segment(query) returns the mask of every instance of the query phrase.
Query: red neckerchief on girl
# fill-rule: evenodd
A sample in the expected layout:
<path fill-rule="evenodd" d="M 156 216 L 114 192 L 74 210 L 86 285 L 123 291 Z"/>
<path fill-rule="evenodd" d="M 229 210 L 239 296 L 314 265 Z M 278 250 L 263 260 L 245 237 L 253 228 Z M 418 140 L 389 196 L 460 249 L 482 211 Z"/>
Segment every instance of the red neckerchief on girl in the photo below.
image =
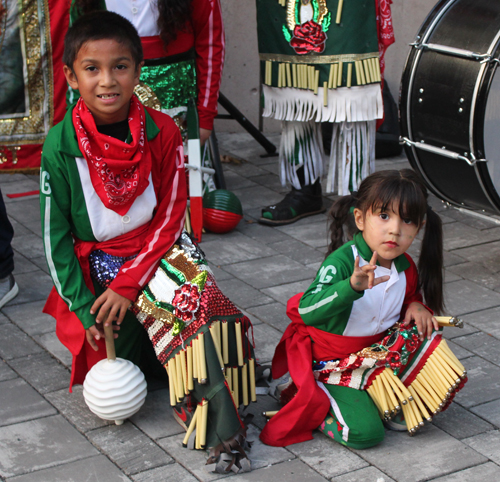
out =
<path fill-rule="evenodd" d="M 144 108 L 134 94 L 131 99 L 128 117 L 128 121 L 132 139 L 130 144 L 98 132 L 92 114 L 81 97 L 73 111 L 73 123 L 81 149 L 88 164 L 92 184 L 99 197 L 105 206 L 122 216 L 126 214 L 137 197 L 143 193 L 149 184 L 149 177 L 151 170 L 151 156 L 146 138 Z"/>

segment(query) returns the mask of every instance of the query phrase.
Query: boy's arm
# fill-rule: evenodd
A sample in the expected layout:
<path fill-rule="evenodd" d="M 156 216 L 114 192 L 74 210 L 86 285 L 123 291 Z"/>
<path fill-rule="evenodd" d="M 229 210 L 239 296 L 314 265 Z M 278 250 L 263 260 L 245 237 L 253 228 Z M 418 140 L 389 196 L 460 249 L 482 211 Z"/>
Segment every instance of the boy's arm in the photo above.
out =
<path fill-rule="evenodd" d="M 349 316 L 353 302 L 363 296 L 364 291 L 358 292 L 351 287 L 350 278 L 354 269 L 354 261 L 350 249 L 348 250 L 339 250 L 331 254 L 324 262 L 318 272 L 314 281 L 302 297 L 299 304 L 299 312 L 305 324 L 317 327 L 333 333 L 337 332 L 335 319 L 343 319 Z M 345 323 L 337 328 L 343 330 Z"/>
<path fill-rule="evenodd" d="M 40 185 L 40 197 L 42 232 L 46 259 L 55 288 L 61 297 L 67 304 L 70 310 L 75 313 L 86 329 L 95 324 L 94 316 L 90 315 L 90 308 L 95 300 L 95 297 L 86 285 L 84 279 L 80 265 L 74 253 L 70 222 L 71 202 L 71 192 L 67 172 L 61 169 L 62 163 L 61 155 L 46 146 L 51 142 L 47 140 L 42 155 Z"/>
<path fill-rule="evenodd" d="M 170 118 L 161 114 L 151 113 L 156 125 L 162 124 L 161 132 L 151 143 L 151 149 L 161 149 L 161 164 L 158 170 L 152 169 L 153 183 L 156 179 L 155 188 L 158 205 L 151 221 L 143 247 L 135 259 L 125 263 L 115 279 L 109 286 L 110 289 L 130 300 L 135 301 L 139 291 L 149 280 L 153 275 L 162 257 L 179 237 L 184 227 L 185 214 L 187 202 L 187 194 L 182 141 L 178 127 Z"/>
<path fill-rule="evenodd" d="M 198 98 L 197 107 L 198 107 L 200 128 L 211 131 L 213 127 L 213 122 L 217 112 L 217 105 L 224 60 L 224 32 L 220 5 L 219 0 L 193 0 L 192 9 L 192 22 L 195 38 L 196 63 Z"/>

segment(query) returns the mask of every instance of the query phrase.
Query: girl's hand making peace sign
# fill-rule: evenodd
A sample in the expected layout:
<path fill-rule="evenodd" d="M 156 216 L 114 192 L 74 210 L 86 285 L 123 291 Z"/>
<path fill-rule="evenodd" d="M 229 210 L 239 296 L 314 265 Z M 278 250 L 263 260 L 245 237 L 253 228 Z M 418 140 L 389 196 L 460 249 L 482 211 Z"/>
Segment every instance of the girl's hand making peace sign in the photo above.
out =
<path fill-rule="evenodd" d="M 350 283 L 353 290 L 359 292 L 370 289 L 379 284 L 389 280 L 390 276 L 387 275 L 376 278 L 374 272 L 377 267 L 376 263 L 377 259 L 377 253 L 374 251 L 371 259 L 369 263 L 361 267 L 359 265 L 359 256 L 356 257 L 355 262 L 354 271 L 350 279 Z"/>

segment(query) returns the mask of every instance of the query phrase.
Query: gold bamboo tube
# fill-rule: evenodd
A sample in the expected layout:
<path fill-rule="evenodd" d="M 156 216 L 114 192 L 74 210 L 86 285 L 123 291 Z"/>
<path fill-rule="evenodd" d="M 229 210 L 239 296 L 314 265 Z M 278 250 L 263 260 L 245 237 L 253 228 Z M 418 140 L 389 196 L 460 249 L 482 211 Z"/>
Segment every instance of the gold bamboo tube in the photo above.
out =
<path fill-rule="evenodd" d="M 167 370 L 169 381 L 169 388 L 170 402 L 171 406 L 175 406 L 177 402 L 175 386 L 174 377 L 175 376 L 172 369 L 172 364 L 169 362 L 167 365 Z"/>
<path fill-rule="evenodd" d="M 436 362 L 433 356 L 431 355 L 426 362 L 432 370 L 434 374 L 434 376 L 438 381 L 438 382 L 446 394 L 447 394 L 452 385 L 449 384 L 446 377 L 443 375 L 444 370 L 440 368 L 440 367 Z"/>
<path fill-rule="evenodd" d="M 361 80 L 361 78 L 359 72 L 359 66 L 357 61 L 355 62 L 354 63 L 355 73 L 357 85 L 362 85 Z"/>
<path fill-rule="evenodd" d="M 366 389 L 370 397 L 376 406 L 379 412 L 381 418 L 384 418 L 384 412 L 381 405 L 380 401 L 374 388 L 372 383 L 372 385 Z"/>
<path fill-rule="evenodd" d="M 186 350 L 187 360 L 187 378 L 188 390 L 190 391 L 194 389 L 193 370 L 193 351 L 191 346 L 188 346 Z"/>
<path fill-rule="evenodd" d="M 341 61 L 339 61 L 338 66 L 338 70 L 337 85 L 338 87 L 342 87 L 343 68 L 343 62 Z"/>
<path fill-rule="evenodd" d="M 181 400 L 183 395 L 182 396 L 183 392 L 182 386 L 179 385 L 180 380 L 178 367 L 177 366 L 177 361 L 175 356 L 173 356 L 170 360 L 169 364 L 170 363 L 172 367 L 172 371 L 175 389 L 177 402 Z"/>
<path fill-rule="evenodd" d="M 378 61 L 378 57 L 376 58 L 372 58 L 372 62 L 376 80 L 379 82 L 381 81 L 380 69 Z"/>
<path fill-rule="evenodd" d="M 239 401 L 239 380 L 238 367 L 233 367 L 232 370 L 232 385 L 233 387 L 234 397 L 233 397 L 236 408 L 238 408 L 240 404 Z"/>
<path fill-rule="evenodd" d="M 362 65 L 364 69 L 365 79 L 366 79 L 366 83 L 371 83 L 372 81 L 372 80 L 369 63 L 367 59 L 365 59 L 362 61 Z"/>
<path fill-rule="evenodd" d="M 449 395 L 448 388 L 445 382 L 441 378 L 439 372 L 436 372 L 435 368 L 432 364 L 427 361 L 424 367 L 426 375 L 434 382 L 433 387 L 438 394 L 443 400 L 447 399 Z"/>
<path fill-rule="evenodd" d="M 256 392 L 255 369 L 255 361 L 253 358 L 249 358 L 249 368 L 250 390 L 250 398 L 252 402 L 256 402 L 257 401 Z"/>
<path fill-rule="evenodd" d="M 200 438 L 200 445 L 201 449 L 204 449 L 206 445 L 207 426 L 208 414 L 208 401 L 205 399 L 202 400 L 201 410 L 201 414 L 200 433 L 199 432 Z"/>
<path fill-rule="evenodd" d="M 417 404 L 420 411 L 423 417 L 429 421 L 430 419 L 431 421 L 431 416 L 425 406 L 420 397 L 413 386 L 411 385 L 408 387 L 411 393 L 413 398 Z"/>
<path fill-rule="evenodd" d="M 325 80 L 325 82 L 323 82 L 323 103 L 325 107 L 328 105 L 328 84 Z"/>
<path fill-rule="evenodd" d="M 215 327 L 215 332 L 218 342 L 219 347 L 221 350 L 221 355 L 222 353 L 222 345 L 221 330 L 220 326 L 221 322 L 219 321 L 214 321 L 212 325 L 213 326 Z"/>
<path fill-rule="evenodd" d="M 272 418 L 274 416 L 279 412 L 277 411 L 267 411 L 263 412 L 263 415 L 268 418 Z"/>
<path fill-rule="evenodd" d="M 360 61 L 358 61 L 358 63 L 361 79 L 364 86 L 367 82 L 367 80 L 364 72 L 363 63 Z"/>
<path fill-rule="evenodd" d="M 439 351 L 435 350 L 432 355 L 432 356 L 436 358 L 439 363 L 445 370 L 448 375 L 448 380 L 453 380 L 452 386 L 453 385 L 455 385 L 460 378 L 443 357 Z"/>
<path fill-rule="evenodd" d="M 296 64 L 297 70 L 297 88 L 302 89 L 302 65 L 300 64 Z"/>
<path fill-rule="evenodd" d="M 207 376 L 206 357 L 205 352 L 204 333 L 200 333 L 199 336 L 199 345 L 198 343 L 199 351 L 199 364 L 201 376 L 201 380 L 200 383 L 204 384 L 207 382 L 208 374 Z"/>
<path fill-rule="evenodd" d="M 407 404 L 409 408 L 412 412 L 413 416 L 413 418 L 416 424 L 416 428 L 418 428 L 424 424 L 424 422 L 421 414 L 419 410 L 418 406 L 414 400 Z"/>
<path fill-rule="evenodd" d="M 278 63 L 278 80 L 277 87 L 280 88 L 282 87 L 282 64 L 280 63 Z"/>
<path fill-rule="evenodd" d="M 188 234 L 192 234 L 191 224 L 190 219 L 190 212 L 189 208 L 186 209 L 185 224 L 185 228 L 188 233 Z"/>
<path fill-rule="evenodd" d="M 187 447 L 188 442 L 191 435 L 197 424 L 197 420 L 199 415 L 199 408 L 197 407 L 194 414 L 189 426 L 182 443 L 183 447 Z"/>
<path fill-rule="evenodd" d="M 230 390 L 231 391 L 233 391 L 232 376 L 232 370 L 229 366 L 226 370 L 226 375 L 225 377 Z"/>
<path fill-rule="evenodd" d="M 333 83 L 334 65 L 336 64 L 330 64 L 329 78 L 328 81 L 327 87 L 329 88 L 333 88 Z"/>
<path fill-rule="evenodd" d="M 297 64 L 293 63 L 295 64 L 292 64 L 292 73 L 293 87 L 296 88 L 298 87 L 297 78 Z"/>
<path fill-rule="evenodd" d="M 383 375 L 384 371 L 376 378 L 379 378 L 383 385 L 385 389 L 386 395 L 388 395 L 389 399 L 393 405 L 394 406 L 394 410 L 398 410 L 400 409 L 400 405 L 397 400 L 395 395 L 389 382 Z"/>
<path fill-rule="evenodd" d="M 319 74 L 320 74 L 319 70 L 315 70 L 314 75 L 315 73 L 314 82 L 314 92 L 317 96 L 318 93 L 319 85 Z"/>
<path fill-rule="evenodd" d="M 428 391 L 430 392 L 432 391 L 436 395 L 439 400 L 439 404 L 442 404 L 444 399 L 446 398 L 445 394 L 440 386 L 439 387 L 434 379 L 430 374 L 428 367 L 424 366 L 424 367 L 419 374 L 421 378 L 426 380 L 430 388 Z"/>
<path fill-rule="evenodd" d="M 314 68 L 311 66 L 307 66 L 307 89 L 311 90 L 312 88 L 312 82 L 313 84 L 311 77 L 311 70 Z"/>
<path fill-rule="evenodd" d="M 185 392 L 184 387 L 184 381 L 182 369 L 182 363 L 180 353 L 179 351 L 175 356 L 176 361 L 175 362 L 176 364 L 177 382 L 179 390 L 180 391 L 176 394 L 182 399 Z"/>
<path fill-rule="evenodd" d="M 333 66 L 333 71 L 331 87 L 329 88 L 335 89 L 337 88 L 338 72 L 338 68 L 339 66 L 336 62 Z"/>
<path fill-rule="evenodd" d="M 395 385 L 405 400 L 411 400 L 411 394 L 407 388 L 401 381 L 398 377 L 394 375 L 392 371 L 386 368 L 386 375 L 389 379 L 391 383 Z"/>
<path fill-rule="evenodd" d="M 286 87 L 287 86 L 286 79 L 286 73 L 285 64 L 283 63 L 280 64 L 281 72 L 282 82 L 282 87 Z"/>
<path fill-rule="evenodd" d="M 265 66 L 265 82 L 267 85 L 271 85 L 272 81 L 272 62 L 270 61 L 266 61 Z"/>
<path fill-rule="evenodd" d="M 436 353 L 437 352 L 453 371 L 457 374 L 458 378 L 462 377 L 461 376 L 464 372 L 456 362 L 451 358 L 449 356 L 445 351 L 438 346 L 435 351 L 434 353 Z"/>
<path fill-rule="evenodd" d="M 391 386 L 396 396 L 400 401 L 403 405 L 407 402 L 406 398 L 403 393 L 398 384 L 395 382 L 393 374 L 386 368 L 383 373 L 383 374 Z"/>
<path fill-rule="evenodd" d="M 431 395 L 427 390 L 420 382 L 416 377 L 412 384 L 417 392 L 429 409 L 433 413 L 439 410 L 439 404 L 436 403 Z"/>
<path fill-rule="evenodd" d="M 198 344 L 197 339 L 193 339 L 191 344 L 193 352 L 193 379 L 199 380 L 199 355 Z"/>
<path fill-rule="evenodd" d="M 346 85 L 349 89 L 351 87 L 352 75 L 352 63 L 348 63 L 347 68 L 347 80 Z"/>
<path fill-rule="evenodd" d="M 377 65 L 377 70 L 378 80 L 381 81 L 381 74 L 380 61 L 379 57 L 375 57 L 376 67 Z"/>
<path fill-rule="evenodd" d="M 292 81 L 292 77 L 290 63 L 285 63 L 286 67 L 287 85 L 288 87 L 292 87 L 293 85 Z"/>
<path fill-rule="evenodd" d="M 314 91 L 315 89 L 315 70 L 314 66 L 310 66 L 309 69 L 309 83 L 310 81 L 309 89 Z"/>
<path fill-rule="evenodd" d="M 219 340 L 217 336 L 217 327 L 213 325 L 209 328 L 211 334 L 214 345 L 215 350 L 222 370 L 224 370 L 224 365 L 223 358 L 221 352 L 220 344 Z"/>
<path fill-rule="evenodd" d="M 198 405 L 197 410 L 199 409 L 199 414 L 197 418 L 196 428 L 195 443 L 195 449 L 197 450 L 201 450 L 200 436 L 201 422 L 201 405 Z"/>
<path fill-rule="evenodd" d="M 225 365 L 229 363 L 228 346 L 228 323 L 226 322 L 222 322 L 222 339 L 223 357 L 223 361 Z"/>
<path fill-rule="evenodd" d="M 442 401 L 435 392 L 432 387 L 429 383 L 427 379 L 422 375 L 421 371 L 417 376 L 415 380 L 417 380 L 426 390 L 429 395 L 433 401 L 438 410 Z"/>
<path fill-rule="evenodd" d="M 249 405 L 248 386 L 248 368 L 247 364 L 244 364 L 242 368 L 242 382 L 241 380 L 242 388 L 242 394 L 243 404 L 245 407 Z"/>
<path fill-rule="evenodd" d="M 453 318 L 454 317 L 446 316 L 436 316 L 434 317 L 438 323 L 439 326 L 443 326 L 450 327 L 454 326 L 451 322 L 451 321 Z"/>
<path fill-rule="evenodd" d="M 303 80 L 302 78 L 303 84 L 303 89 L 307 89 L 308 87 L 308 74 L 309 70 L 307 65 L 304 65 L 303 68 Z"/>
<path fill-rule="evenodd" d="M 178 353 L 181 369 L 182 378 L 183 382 L 184 394 L 187 395 L 189 394 L 188 385 L 187 369 L 186 362 L 186 354 L 184 350 L 182 350 Z"/>
<path fill-rule="evenodd" d="M 342 9 L 343 7 L 343 0 L 339 0 L 337 12 L 336 19 L 336 24 L 340 24 L 341 20 Z"/>
<path fill-rule="evenodd" d="M 378 384 L 374 387 L 379 390 L 378 391 L 379 397 L 383 411 L 384 411 L 384 415 L 388 417 L 390 416 L 391 410 L 389 406 L 388 398 L 386 396 L 385 391 L 381 385 L 379 384 Z"/>
<path fill-rule="evenodd" d="M 235 322 L 234 327 L 235 325 L 235 330 L 236 342 L 237 352 L 238 366 L 243 366 L 244 361 L 243 358 L 243 350 L 242 333 L 241 322 Z"/>
<path fill-rule="evenodd" d="M 375 65 L 374 60 L 373 58 L 368 58 L 370 59 L 367 59 L 370 72 L 371 81 L 373 82 L 377 82 L 378 81 L 375 69 Z"/>
<path fill-rule="evenodd" d="M 455 362 L 462 371 L 462 372 L 466 372 L 465 368 L 460 361 L 452 351 L 449 347 L 445 339 L 443 338 L 441 342 L 438 346 L 438 348 L 441 347 L 448 355 L 451 360 Z"/>
<path fill-rule="evenodd" d="M 402 406 L 402 409 L 405 421 L 407 427 L 407 431 L 414 432 L 415 426 L 415 422 L 413 419 L 413 415 L 407 404 Z"/>

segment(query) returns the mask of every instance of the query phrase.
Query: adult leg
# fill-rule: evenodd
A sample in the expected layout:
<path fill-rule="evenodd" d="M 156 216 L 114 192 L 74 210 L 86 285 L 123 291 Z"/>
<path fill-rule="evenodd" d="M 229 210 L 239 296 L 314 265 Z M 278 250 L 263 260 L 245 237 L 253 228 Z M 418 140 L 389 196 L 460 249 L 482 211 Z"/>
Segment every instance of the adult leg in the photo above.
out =
<path fill-rule="evenodd" d="M 14 267 L 13 250 L 11 244 L 13 236 L 13 228 L 8 218 L 5 205 L 1 191 L 0 192 L 0 308 L 17 295 L 19 289 L 12 274 Z"/>

